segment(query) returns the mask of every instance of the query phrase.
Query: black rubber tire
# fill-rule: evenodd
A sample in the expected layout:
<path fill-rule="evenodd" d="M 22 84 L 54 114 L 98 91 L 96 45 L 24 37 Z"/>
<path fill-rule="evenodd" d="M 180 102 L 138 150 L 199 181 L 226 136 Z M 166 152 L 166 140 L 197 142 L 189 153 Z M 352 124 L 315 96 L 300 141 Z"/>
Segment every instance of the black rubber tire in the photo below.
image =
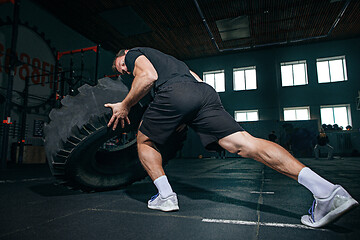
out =
<path fill-rule="evenodd" d="M 99 147 L 112 138 L 125 132 L 136 132 L 145 109 L 138 104 L 131 108 L 129 115 L 131 123 L 123 129 L 119 127 L 114 131 L 107 127 L 107 123 L 111 116 L 111 109 L 103 107 L 105 103 L 112 103 L 122 101 L 126 96 L 128 92 L 128 88 L 123 84 L 121 80 L 113 80 L 109 78 L 103 78 L 98 81 L 98 85 L 93 87 L 86 85 L 79 88 L 79 94 L 75 96 L 66 96 L 61 102 L 63 106 L 59 109 L 54 109 L 49 113 L 50 123 L 45 125 L 45 146 L 48 162 L 53 175 L 62 180 L 62 182 L 76 189 L 80 189 L 84 191 L 104 191 L 116 189 L 125 186 L 142 179 L 147 175 L 142 166 L 138 158 L 136 140 L 132 141 L 124 146 L 121 150 L 115 151 L 105 151 Z M 186 138 L 186 129 L 173 134 L 165 146 L 158 146 L 163 157 L 164 164 L 170 159 L 176 156 L 176 152 L 182 148 L 183 143 Z"/>

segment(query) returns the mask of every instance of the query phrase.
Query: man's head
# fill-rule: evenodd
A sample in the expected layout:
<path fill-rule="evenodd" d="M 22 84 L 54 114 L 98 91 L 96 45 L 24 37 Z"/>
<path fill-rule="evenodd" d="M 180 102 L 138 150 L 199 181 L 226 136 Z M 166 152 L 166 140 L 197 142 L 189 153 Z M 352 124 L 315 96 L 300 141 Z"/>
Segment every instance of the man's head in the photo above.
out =
<path fill-rule="evenodd" d="M 125 63 L 125 56 L 128 51 L 129 50 L 123 49 L 121 49 L 116 55 L 114 60 L 113 63 L 112 67 L 113 71 L 117 71 L 122 75 L 126 73 L 129 74 L 131 73 L 127 70 L 127 67 Z"/>

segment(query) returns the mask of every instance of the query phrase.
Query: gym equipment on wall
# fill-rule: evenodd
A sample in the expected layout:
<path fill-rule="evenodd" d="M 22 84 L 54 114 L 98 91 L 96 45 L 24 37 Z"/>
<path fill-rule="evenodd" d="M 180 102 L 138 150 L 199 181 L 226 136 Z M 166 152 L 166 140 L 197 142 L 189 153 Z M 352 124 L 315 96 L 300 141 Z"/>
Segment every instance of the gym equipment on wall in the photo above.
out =
<path fill-rule="evenodd" d="M 61 52 L 57 53 L 56 69 L 60 73 L 62 85 L 61 86 L 59 96 L 61 97 L 65 95 L 65 88 L 64 83 L 66 82 L 68 86 L 68 94 L 73 95 L 77 95 L 77 88 L 81 86 L 85 83 L 92 85 L 96 85 L 97 84 L 96 80 L 98 79 L 98 75 L 99 53 L 100 45 L 98 45 L 91 47 L 84 48 L 73 50 Z M 84 58 L 84 53 L 89 51 L 92 52 L 92 51 L 96 53 L 95 64 L 95 76 L 93 77 L 88 76 L 88 80 L 84 75 L 84 65 L 85 67 Z M 69 55 L 69 59 L 67 59 L 69 62 L 69 66 L 65 71 L 62 67 L 60 63 L 60 59 L 65 55 Z M 78 75 L 75 69 L 75 65 L 74 56 L 80 53 L 80 72 Z M 94 82 L 91 80 L 94 79 Z"/>
<path fill-rule="evenodd" d="M 38 31 L 38 27 L 30 26 L 27 22 L 23 23 L 19 21 L 18 24 L 18 29 L 19 33 L 18 40 L 20 41 L 17 45 L 16 53 L 11 55 L 11 50 L 5 43 L 9 41 L 5 39 L 0 39 L 0 74 L 3 82 L 6 74 L 10 72 L 9 64 L 11 56 L 15 56 L 14 81 L 14 87 L 11 101 L 13 106 L 18 109 L 22 109 L 23 99 L 23 90 L 25 87 L 25 81 L 26 77 L 30 78 L 29 86 L 32 86 L 29 93 L 28 110 L 32 111 L 52 107 L 54 97 L 53 96 L 54 81 L 58 81 L 54 76 L 56 59 L 55 54 L 55 48 L 51 47 L 51 41 L 45 38 L 45 34 Z M 7 18 L 5 22 L 0 18 L 0 32 L 6 37 L 9 33 L 12 27 L 13 23 L 12 19 Z M 4 86 L 0 86 L 0 95 L 6 96 Z M 38 51 L 29 44 L 29 40 L 33 45 L 35 42 L 37 47 L 41 48 L 41 51 Z"/>
<path fill-rule="evenodd" d="M 48 114 L 56 101 L 54 96 L 57 84 L 53 84 L 59 79 L 54 75 L 55 55 L 55 49 L 50 46 L 50 41 L 45 38 L 45 33 L 40 33 L 36 27 L 31 27 L 27 22 L 13 21 L 8 17 L 6 21 L 0 20 L 0 95 L 6 96 L 8 102 L 5 106 L 12 106 L 6 112 L 7 119 L 1 126 L 2 130 L 0 134 L 3 138 L 2 151 L 2 158 L 7 159 L 6 152 L 11 143 L 8 141 L 14 141 L 20 143 L 20 148 L 17 163 L 22 163 L 23 151 L 25 143 L 27 120 L 27 114 Z M 9 47 L 10 34 L 14 28 L 15 24 L 18 32 L 16 37 L 17 47 L 14 51 Z M 11 129 L 10 127 L 17 118 L 21 124 L 13 125 L 14 134 L 10 135 L 8 133 Z M 8 94 L 10 84 L 12 85 L 11 94 Z M 13 77 L 9 77 L 12 73 Z M 8 116 L 11 112 L 12 116 Z"/>

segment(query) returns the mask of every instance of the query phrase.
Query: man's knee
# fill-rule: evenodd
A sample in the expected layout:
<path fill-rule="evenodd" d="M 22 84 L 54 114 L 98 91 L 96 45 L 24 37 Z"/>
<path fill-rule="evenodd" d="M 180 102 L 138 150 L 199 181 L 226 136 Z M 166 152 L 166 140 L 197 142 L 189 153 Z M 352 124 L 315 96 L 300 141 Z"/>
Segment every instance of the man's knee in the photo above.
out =
<path fill-rule="evenodd" d="M 142 148 L 148 146 L 154 149 L 159 152 L 160 152 L 155 143 L 148 137 L 144 134 L 142 132 L 138 131 L 137 136 L 137 143 L 138 151 L 140 152 Z"/>
<path fill-rule="evenodd" d="M 149 137 L 148 137 L 144 134 L 142 132 L 138 131 L 137 136 L 137 144 L 138 146 L 143 144 L 147 144 L 148 145 L 152 144 L 152 142 Z"/>
<path fill-rule="evenodd" d="M 256 138 L 255 138 L 248 133 L 244 131 L 245 132 L 238 132 L 230 135 L 219 140 L 219 143 L 223 148 L 232 153 L 237 154 L 243 157 L 247 158 L 251 158 L 252 156 L 256 151 Z"/>
<path fill-rule="evenodd" d="M 140 144 L 144 142 L 145 141 L 145 137 L 144 136 L 146 135 L 142 134 L 139 130 L 136 136 L 137 140 L 137 144 Z"/>

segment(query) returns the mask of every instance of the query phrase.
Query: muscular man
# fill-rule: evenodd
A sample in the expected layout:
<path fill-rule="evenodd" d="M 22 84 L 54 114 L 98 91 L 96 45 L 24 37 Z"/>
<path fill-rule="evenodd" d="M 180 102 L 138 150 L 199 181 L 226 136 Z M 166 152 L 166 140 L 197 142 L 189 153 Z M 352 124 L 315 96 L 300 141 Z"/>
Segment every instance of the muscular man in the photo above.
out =
<path fill-rule="evenodd" d="M 205 83 L 181 61 L 173 57 L 151 48 L 135 48 L 128 50 L 120 50 L 113 63 L 113 68 L 122 74 L 133 74 L 134 78 L 129 93 L 122 102 L 104 105 L 112 109 L 113 114 L 107 126 L 115 129 L 120 124 L 123 128 L 126 123 L 131 124 L 128 115 L 131 108 L 153 88 L 155 92 L 154 98 L 145 112 L 137 136 L 138 152 L 140 161 L 158 189 L 158 193 L 148 201 L 148 208 L 166 211 L 173 211 L 179 209 L 177 196 L 173 191 L 164 172 L 161 155 L 158 151 L 157 144 L 164 144 L 169 136 L 179 127 L 185 124 L 194 129 L 199 135 L 203 145 L 209 150 L 218 145 L 232 153 L 235 153 L 245 158 L 252 158 L 299 182 L 313 193 L 315 199 L 308 215 L 304 215 L 301 220 L 303 224 L 314 227 L 320 227 L 329 223 L 358 204 L 343 187 L 331 183 L 320 176 L 294 158 L 291 154 L 276 143 L 254 137 L 242 129 L 238 124 L 224 109 L 217 93 L 211 86 Z"/>

